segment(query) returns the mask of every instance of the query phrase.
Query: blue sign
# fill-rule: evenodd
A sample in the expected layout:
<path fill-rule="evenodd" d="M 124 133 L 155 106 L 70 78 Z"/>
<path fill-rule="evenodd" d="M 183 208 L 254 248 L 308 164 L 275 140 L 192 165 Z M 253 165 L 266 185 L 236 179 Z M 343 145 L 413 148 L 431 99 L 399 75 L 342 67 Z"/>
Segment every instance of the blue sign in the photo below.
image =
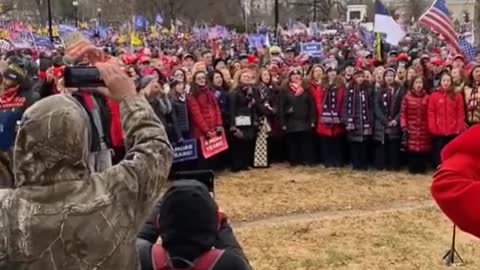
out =
<path fill-rule="evenodd" d="M 183 162 L 184 161 L 195 160 L 198 158 L 197 143 L 196 139 L 189 139 L 191 140 L 187 140 L 180 144 L 176 144 L 172 147 L 174 147 L 174 159 L 173 163 Z"/>
<path fill-rule="evenodd" d="M 301 49 L 302 47 L 302 53 L 303 53 L 311 57 L 321 57 L 323 53 L 322 44 L 318 42 L 311 42 L 309 43 L 303 43 Z"/>

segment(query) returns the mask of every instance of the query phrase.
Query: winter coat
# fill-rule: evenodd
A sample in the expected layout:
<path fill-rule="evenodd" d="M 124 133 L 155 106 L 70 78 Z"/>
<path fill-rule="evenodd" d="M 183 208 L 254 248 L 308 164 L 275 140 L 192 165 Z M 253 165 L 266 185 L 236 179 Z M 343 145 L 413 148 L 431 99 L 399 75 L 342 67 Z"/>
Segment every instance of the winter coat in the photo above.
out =
<path fill-rule="evenodd" d="M 441 209 L 460 229 L 477 237 L 480 237 L 480 221 L 479 217 L 480 209 L 480 195 L 480 184 L 479 180 L 480 148 L 480 126 L 476 125 L 463 133 L 447 145 L 442 152 L 442 163 L 438 170 L 434 175 L 431 189 L 432 195 L 438 205 Z"/>
<path fill-rule="evenodd" d="M 172 107 L 172 114 L 174 119 L 176 119 L 175 126 L 175 131 L 178 138 L 187 139 L 191 137 L 190 121 L 189 117 L 186 96 L 183 100 L 178 97 L 174 97 L 171 99 Z"/>
<path fill-rule="evenodd" d="M 392 139 L 397 139 L 401 138 L 400 117 L 400 110 L 403 99 L 405 95 L 405 90 L 401 87 L 395 87 L 391 93 L 386 91 L 392 91 L 384 88 L 374 93 L 374 134 L 373 139 L 378 142 L 385 143 L 385 137 L 387 136 Z M 389 121 L 396 121 L 397 125 L 393 127 L 388 127 Z M 389 94 L 391 94 L 391 101 L 389 101 Z"/>
<path fill-rule="evenodd" d="M 88 168 L 89 140 L 91 129 L 89 117 L 83 108 L 72 96 L 55 95 L 38 102 L 25 113 L 16 141 L 14 157 L 15 177 L 15 190 L 0 190 L 0 228 L 0 269 L 60 269 L 81 270 L 96 267 L 100 269 L 136 269 L 135 246 L 136 236 L 141 226 L 160 197 L 172 162 L 173 154 L 164 129 L 145 98 L 140 96 L 131 97 L 121 102 L 120 106 L 123 128 L 127 137 L 127 151 L 125 160 L 101 173 L 90 173 Z"/>
<path fill-rule="evenodd" d="M 234 233 L 226 215 L 222 212 L 218 210 L 219 224 L 219 228 L 217 236 L 213 246 L 218 249 L 224 249 L 229 251 L 248 262 L 247 258 Z M 161 233 L 158 227 L 159 216 L 161 207 L 162 201 L 158 201 L 160 202 L 153 208 L 150 216 L 138 234 L 138 238 L 151 244 L 156 243 Z M 148 265 L 151 264 L 151 254 L 150 249 L 147 249 L 145 253 L 139 254 L 142 266 L 142 270 L 152 269 Z M 179 182 L 184 182 L 186 186 L 190 185 L 183 180 Z M 198 185 L 198 183 L 192 183 L 192 185 Z M 171 190 L 175 189 L 173 186 Z M 139 242 L 137 241 L 137 247 Z"/>
<path fill-rule="evenodd" d="M 188 96 L 187 100 L 187 104 L 191 121 L 191 125 L 194 137 L 198 139 L 202 136 L 206 136 L 207 132 L 213 132 L 215 128 L 223 126 L 221 112 L 215 97 L 211 90 L 207 88 L 200 90 L 197 96 L 192 95 Z"/>
<path fill-rule="evenodd" d="M 287 133 L 310 131 L 315 125 L 316 123 L 316 111 L 314 102 L 310 92 L 306 88 L 301 95 L 297 96 L 295 94 L 288 85 L 281 97 L 279 109 L 279 115 L 280 125 L 284 128 Z"/>
<path fill-rule="evenodd" d="M 11 162 L 13 147 L 15 142 L 16 136 L 17 123 L 19 122 L 25 110 L 36 101 L 37 97 L 35 93 L 30 89 L 23 89 L 19 87 L 15 87 L 9 89 L 3 90 L 0 96 L 0 178 L 0 188 L 9 188 L 13 187 L 14 181 L 12 171 L 12 166 Z"/>
<path fill-rule="evenodd" d="M 229 99 L 229 95 L 227 90 L 223 89 L 215 89 L 213 92 L 214 94 L 220 109 L 222 116 L 222 121 L 225 126 L 229 127 L 230 123 L 229 110 L 230 110 Z"/>
<path fill-rule="evenodd" d="M 466 129 L 465 117 L 464 102 L 461 94 L 457 93 L 449 94 L 445 89 L 440 89 L 432 94 L 429 99 L 428 108 L 428 122 L 429 132 L 434 136 L 449 136 L 458 135 Z"/>
<path fill-rule="evenodd" d="M 256 128 L 258 125 L 257 120 L 257 116 L 255 104 L 249 104 L 251 101 L 256 102 L 254 98 L 254 89 L 251 87 L 239 87 L 232 92 L 229 96 L 229 102 L 230 108 L 229 112 L 230 120 L 230 127 L 235 128 L 241 131 L 245 139 L 254 139 L 256 132 Z M 242 123 L 242 119 L 246 120 L 250 124 Z"/>
<path fill-rule="evenodd" d="M 428 105 L 429 97 L 426 93 L 418 94 L 410 91 L 405 97 L 402 103 L 400 121 L 401 128 L 407 132 L 407 151 L 417 153 L 429 153 L 432 149 L 431 137 L 428 129 Z"/>
<path fill-rule="evenodd" d="M 112 148 L 111 126 L 112 124 L 112 114 L 108 105 L 107 100 L 105 97 L 98 94 L 94 94 L 90 91 L 79 91 L 72 94 L 72 95 L 84 108 L 86 110 L 90 120 L 92 131 L 91 152 L 98 152 L 102 150 L 102 143 L 104 143 L 107 148 Z"/>
<path fill-rule="evenodd" d="M 272 84 L 270 85 L 259 84 L 254 90 L 254 96 L 256 101 L 257 113 L 260 116 L 265 116 L 270 126 L 271 130 L 269 136 L 281 136 L 283 133 L 282 128 L 279 121 L 279 109 L 282 92 L 278 86 Z M 266 106 L 267 102 L 273 110 L 268 109 Z M 262 88 L 264 93 L 262 96 Z"/>
<path fill-rule="evenodd" d="M 342 115 L 343 105 L 345 94 L 345 90 L 343 87 L 339 88 L 333 86 L 326 88 L 316 84 L 310 83 L 310 91 L 314 99 L 315 104 L 317 113 L 317 118 L 316 133 L 322 136 L 329 137 L 336 137 L 344 135 L 346 131 L 342 122 L 341 123 Z M 335 92 L 336 105 L 335 108 L 331 107 L 331 112 L 326 112 L 324 108 L 328 108 L 328 97 L 333 98 L 331 90 Z M 335 120 L 338 118 L 339 121 Z"/>
<path fill-rule="evenodd" d="M 373 121 L 374 116 L 373 109 L 373 99 L 374 95 L 372 90 L 364 86 L 359 86 L 351 85 L 357 89 L 351 88 L 346 91 L 343 105 L 342 116 L 342 121 L 347 130 L 347 136 L 349 141 L 354 142 L 363 142 L 368 141 L 373 133 Z M 362 95 L 366 96 L 364 101 L 362 104 Z M 366 106 L 362 106 L 363 103 Z"/>

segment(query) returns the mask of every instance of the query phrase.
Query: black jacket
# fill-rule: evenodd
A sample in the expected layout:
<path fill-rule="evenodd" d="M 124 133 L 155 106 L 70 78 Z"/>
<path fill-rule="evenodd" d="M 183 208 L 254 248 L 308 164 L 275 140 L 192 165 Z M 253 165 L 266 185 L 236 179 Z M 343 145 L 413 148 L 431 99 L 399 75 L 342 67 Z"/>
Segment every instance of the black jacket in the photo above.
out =
<path fill-rule="evenodd" d="M 256 102 L 260 102 L 255 100 L 253 88 L 238 88 L 233 91 L 229 96 L 229 102 L 230 108 L 229 112 L 230 118 L 230 123 L 231 127 L 235 127 L 241 131 L 246 139 L 254 139 L 256 134 L 257 118 L 255 103 L 249 108 L 249 103 L 254 100 Z M 238 117 L 249 117 L 251 124 L 248 126 L 237 126 L 238 122 L 236 121 Z"/>
<path fill-rule="evenodd" d="M 287 89 L 285 89 L 280 101 L 279 112 L 279 118 L 281 126 L 286 128 L 287 133 L 299 132 L 308 131 L 312 129 L 312 125 L 316 125 L 316 108 L 312 97 L 308 89 L 305 89 L 303 93 L 297 96 L 289 88 L 287 85 Z"/>
<path fill-rule="evenodd" d="M 151 247 L 157 240 L 158 236 L 162 236 L 162 244 L 171 256 L 180 257 L 192 261 L 211 247 L 226 250 L 212 270 L 246 270 L 251 269 L 244 253 L 234 235 L 232 228 L 226 221 L 218 225 L 218 208 L 205 187 L 200 182 L 183 180 L 176 181 L 163 197 L 161 202 L 154 209 L 150 217 L 139 232 L 137 246 L 142 270 L 152 270 Z M 182 208 L 177 208 L 179 204 Z M 140 248 L 138 244 L 142 243 Z"/>

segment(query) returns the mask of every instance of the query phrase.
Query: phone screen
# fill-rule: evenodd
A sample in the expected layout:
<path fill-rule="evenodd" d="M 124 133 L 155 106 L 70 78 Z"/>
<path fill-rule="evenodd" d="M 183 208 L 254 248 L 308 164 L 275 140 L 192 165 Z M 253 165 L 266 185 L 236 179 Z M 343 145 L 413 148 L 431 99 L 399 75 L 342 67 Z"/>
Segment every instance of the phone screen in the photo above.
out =
<path fill-rule="evenodd" d="M 64 77 L 65 83 L 65 87 L 72 88 L 85 88 L 104 87 L 105 85 L 103 81 L 100 77 L 100 74 L 97 68 L 93 67 L 85 66 L 81 66 L 77 67 L 66 67 Z"/>

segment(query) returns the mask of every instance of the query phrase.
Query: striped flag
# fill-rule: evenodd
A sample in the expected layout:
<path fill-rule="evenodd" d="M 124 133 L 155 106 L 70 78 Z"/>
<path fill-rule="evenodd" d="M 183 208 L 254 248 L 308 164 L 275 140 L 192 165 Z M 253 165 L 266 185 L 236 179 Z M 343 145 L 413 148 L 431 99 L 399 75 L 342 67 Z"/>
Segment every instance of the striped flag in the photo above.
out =
<path fill-rule="evenodd" d="M 472 46 L 473 45 L 469 43 L 465 37 L 460 37 L 460 43 L 459 41 L 460 46 L 463 51 L 465 56 L 469 62 L 474 61 L 477 51 L 477 49 Z"/>
<path fill-rule="evenodd" d="M 430 8 L 420 17 L 419 22 L 422 25 L 442 35 L 447 44 L 451 47 L 458 53 L 462 52 L 456 32 L 448 11 L 446 4 L 446 0 L 436 0 Z"/>

